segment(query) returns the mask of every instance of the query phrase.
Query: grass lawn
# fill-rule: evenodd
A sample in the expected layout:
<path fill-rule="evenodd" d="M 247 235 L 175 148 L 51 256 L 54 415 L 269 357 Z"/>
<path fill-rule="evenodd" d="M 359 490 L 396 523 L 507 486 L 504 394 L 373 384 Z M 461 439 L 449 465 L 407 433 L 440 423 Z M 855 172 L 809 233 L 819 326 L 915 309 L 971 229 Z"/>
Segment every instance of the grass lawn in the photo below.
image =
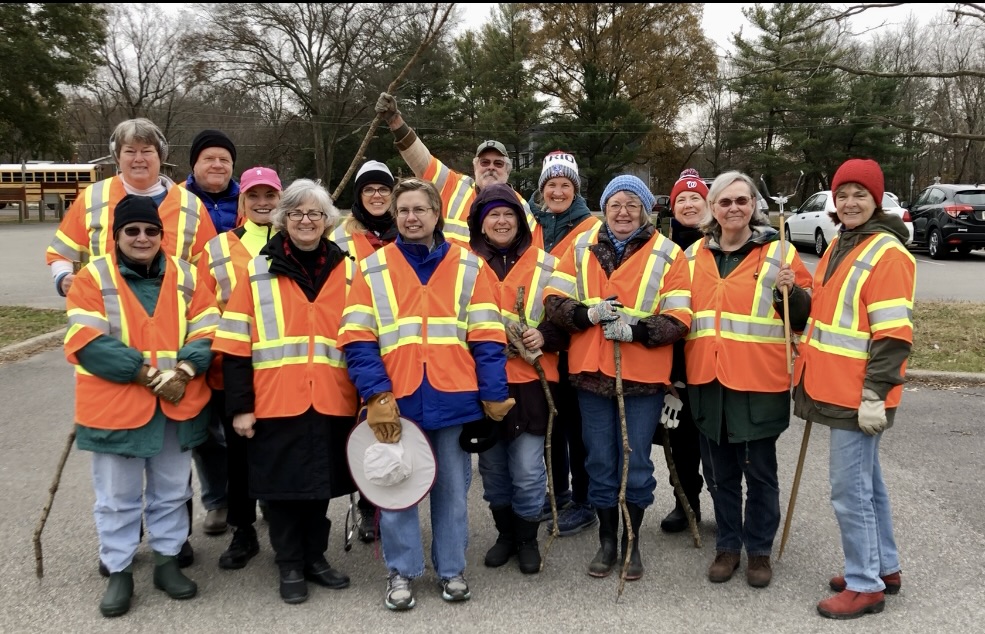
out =
<path fill-rule="evenodd" d="M 0 306 L 0 347 L 2 347 L 62 328 L 67 324 L 67 318 L 64 310 L 54 309 L 40 309 L 16 306 Z"/>

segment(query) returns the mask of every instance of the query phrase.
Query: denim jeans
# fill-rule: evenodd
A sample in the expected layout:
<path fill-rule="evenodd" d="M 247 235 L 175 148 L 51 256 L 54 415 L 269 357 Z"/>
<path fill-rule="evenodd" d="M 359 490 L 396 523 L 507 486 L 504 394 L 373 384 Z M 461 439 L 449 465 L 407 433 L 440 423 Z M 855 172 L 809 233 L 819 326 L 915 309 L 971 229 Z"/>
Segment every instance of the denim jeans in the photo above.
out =
<path fill-rule="evenodd" d="M 203 505 L 207 511 L 228 507 L 227 496 L 227 465 L 226 444 L 222 421 L 219 415 L 219 411 L 224 411 L 224 402 L 217 403 L 213 400 L 212 412 L 208 426 L 208 435 L 205 442 L 193 449 L 192 453 L 201 489 L 201 498 Z"/>
<path fill-rule="evenodd" d="M 544 455 L 544 437 L 523 433 L 512 441 L 500 440 L 495 446 L 479 454 L 478 467 L 484 488 L 483 498 L 493 508 L 512 506 L 514 513 L 522 518 L 533 521 L 539 521 L 546 492 L 547 479 Z"/>
<path fill-rule="evenodd" d="M 728 443 L 726 432 L 721 435 L 723 443 L 715 443 L 702 433 L 700 440 L 701 456 L 706 486 L 713 500 L 717 528 L 716 551 L 740 553 L 743 547 L 749 556 L 770 556 L 780 519 L 780 511 L 776 448 L 777 436 L 739 443 Z M 743 514 L 743 476 L 746 483 L 746 494 Z"/>
<path fill-rule="evenodd" d="M 435 430 L 424 430 L 431 443 L 435 456 L 437 470 L 434 485 L 429 494 L 432 533 L 431 556 L 433 567 L 440 579 L 450 578 L 464 573 L 468 540 L 467 498 L 472 474 L 471 454 L 462 450 L 459 441 L 463 425 L 456 425 Z M 408 578 L 420 577 L 424 572 L 424 555 L 418 505 L 402 511 L 380 510 L 379 526 L 384 559 L 388 569 Z"/>
<path fill-rule="evenodd" d="M 100 559 L 112 573 L 124 570 L 132 561 L 139 547 L 141 518 L 145 518 L 149 546 L 158 553 L 170 556 L 177 555 L 188 535 L 189 515 L 184 504 L 193 496 L 190 482 L 191 452 L 181 450 L 177 434 L 177 423 L 169 420 L 165 426 L 164 442 L 160 453 L 150 458 L 135 458 L 106 453 L 93 453 L 92 460 L 93 485 L 95 494 L 94 517 L 100 544 Z"/>
<path fill-rule="evenodd" d="M 621 426 L 616 397 L 601 396 L 584 390 L 577 390 L 582 416 L 582 430 L 586 453 L 586 468 L 589 476 L 588 503 L 598 509 L 611 508 L 617 505 L 622 473 L 623 457 Z M 652 395 L 624 396 L 624 402 L 630 451 L 626 495 L 626 501 L 641 508 L 646 508 L 653 504 L 655 486 L 654 465 L 650 457 L 652 440 L 663 404 L 663 393 Z"/>
<path fill-rule="evenodd" d="M 882 433 L 871 437 L 859 431 L 832 429 L 830 438 L 829 473 L 831 488 L 831 501 L 839 524 L 845 560 L 845 576 L 847 589 L 859 592 L 880 592 L 886 587 L 880 577 L 900 571 L 897 547 L 894 538 L 890 504 L 880 465 L 878 451 Z"/>

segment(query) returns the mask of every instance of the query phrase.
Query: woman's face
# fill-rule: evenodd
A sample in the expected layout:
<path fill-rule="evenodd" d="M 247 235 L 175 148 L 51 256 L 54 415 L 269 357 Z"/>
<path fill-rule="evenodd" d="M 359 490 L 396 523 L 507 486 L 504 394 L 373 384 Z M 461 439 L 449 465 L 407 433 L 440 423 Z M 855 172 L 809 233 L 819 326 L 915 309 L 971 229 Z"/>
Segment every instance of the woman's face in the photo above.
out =
<path fill-rule="evenodd" d="M 286 225 L 288 233 L 293 243 L 304 251 L 310 251 L 315 249 L 326 231 L 327 216 L 314 199 L 307 199 L 299 206 L 287 212 Z"/>
<path fill-rule="evenodd" d="M 544 200 L 545 207 L 552 213 L 558 214 L 566 211 L 571 205 L 576 192 L 574 185 L 568 178 L 559 176 L 547 180 L 542 191 Z"/>
<path fill-rule="evenodd" d="M 133 222 L 126 225 L 119 230 L 116 237 L 118 246 L 123 254 L 133 261 L 148 267 L 154 260 L 160 251 L 162 240 L 162 229 L 156 225 L 143 222 Z"/>
<path fill-rule="evenodd" d="M 139 189 L 148 189 L 159 181 L 161 162 L 156 146 L 139 141 L 122 145 L 118 159 L 121 173 L 125 181 L 132 186 Z"/>
<path fill-rule="evenodd" d="M 517 236 L 518 230 L 518 222 L 516 214 L 512 208 L 505 206 L 499 206 L 489 211 L 483 219 L 481 229 L 483 234 L 493 246 L 503 249 L 509 246 Z"/>
<path fill-rule="evenodd" d="M 424 191 L 412 190 L 401 193 L 395 203 L 397 229 L 403 240 L 409 243 L 430 244 L 437 222 L 437 211 L 432 208 L 428 197 Z"/>
<path fill-rule="evenodd" d="M 740 180 L 736 180 L 725 188 L 718 196 L 714 204 L 713 213 L 715 218 L 721 226 L 723 234 L 737 234 L 743 231 L 748 227 L 752 217 L 756 200 L 746 183 Z"/>
<path fill-rule="evenodd" d="M 706 200 L 697 193 L 693 191 L 684 191 L 677 196 L 673 204 L 673 211 L 675 219 L 682 225 L 691 228 L 695 228 L 707 221 L 710 216 L 710 211 Z"/>
<path fill-rule="evenodd" d="M 846 229 L 853 229 L 867 222 L 872 216 L 876 207 L 876 202 L 869 191 L 857 183 L 846 183 L 835 192 L 835 200 L 836 212 L 839 220 Z"/>
<path fill-rule="evenodd" d="M 270 214 L 280 200 L 280 192 L 272 187 L 260 184 L 253 187 L 246 191 L 244 195 L 244 208 L 247 219 L 258 225 L 267 225 L 271 224 L 271 219 Z"/>
<path fill-rule="evenodd" d="M 379 217 L 389 212 L 392 191 L 390 187 L 377 183 L 371 183 L 363 186 L 360 192 L 361 201 L 363 206 L 372 216 Z"/>
<path fill-rule="evenodd" d="M 643 209 L 642 205 L 636 196 L 625 191 L 619 191 L 612 195 L 607 202 L 604 212 L 605 220 L 609 228 L 617 239 L 624 240 L 628 237 L 642 225 Z"/>

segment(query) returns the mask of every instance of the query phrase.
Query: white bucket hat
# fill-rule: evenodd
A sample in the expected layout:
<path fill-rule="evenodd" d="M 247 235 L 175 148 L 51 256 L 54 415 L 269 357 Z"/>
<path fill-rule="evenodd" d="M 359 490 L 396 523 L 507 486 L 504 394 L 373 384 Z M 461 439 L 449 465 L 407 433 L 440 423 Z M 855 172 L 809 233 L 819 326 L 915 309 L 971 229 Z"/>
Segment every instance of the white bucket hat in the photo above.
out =
<path fill-rule="evenodd" d="M 407 509 L 420 502 L 433 486 L 436 476 L 436 463 L 433 450 L 427 437 L 416 423 L 401 416 L 401 440 L 397 443 L 379 443 L 365 419 L 350 432 L 347 444 L 347 457 L 351 475 L 362 496 L 381 509 L 394 511 Z"/>

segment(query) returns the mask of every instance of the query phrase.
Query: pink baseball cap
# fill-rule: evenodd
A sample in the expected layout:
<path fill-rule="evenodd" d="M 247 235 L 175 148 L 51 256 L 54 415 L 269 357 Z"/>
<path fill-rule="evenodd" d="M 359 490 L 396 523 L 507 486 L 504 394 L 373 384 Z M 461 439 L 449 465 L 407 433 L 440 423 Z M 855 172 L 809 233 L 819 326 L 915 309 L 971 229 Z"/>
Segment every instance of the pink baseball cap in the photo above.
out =
<path fill-rule="evenodd" d="M 258 185 L 266 185 L 271 187 L 278 191 L 282 191 L 282 185 L 279 177 L 275 170 L 266 167 L 256 166 L 244 171 L 240 179 L 240 191 L 244 192 Z"/>

